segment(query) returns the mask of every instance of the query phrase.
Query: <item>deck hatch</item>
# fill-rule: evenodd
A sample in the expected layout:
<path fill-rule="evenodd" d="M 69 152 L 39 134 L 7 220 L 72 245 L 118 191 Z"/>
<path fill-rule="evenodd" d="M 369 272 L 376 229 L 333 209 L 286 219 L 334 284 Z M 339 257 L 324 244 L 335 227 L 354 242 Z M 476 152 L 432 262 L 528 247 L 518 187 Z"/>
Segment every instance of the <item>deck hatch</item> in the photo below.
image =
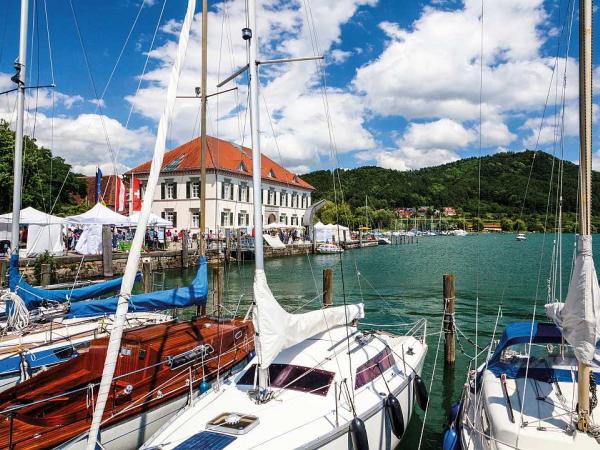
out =
<path fill-rule="evenodd" d="M 218 431 L 224 433 L 238 435 L 242 435 L 247 433 L 258 425 L 259 421 L 258 417 L 252 415 L 248 415 L 232 412 L 227 412 L 219 415 L 207 423 L 206 428 L 210 430 Z"/>

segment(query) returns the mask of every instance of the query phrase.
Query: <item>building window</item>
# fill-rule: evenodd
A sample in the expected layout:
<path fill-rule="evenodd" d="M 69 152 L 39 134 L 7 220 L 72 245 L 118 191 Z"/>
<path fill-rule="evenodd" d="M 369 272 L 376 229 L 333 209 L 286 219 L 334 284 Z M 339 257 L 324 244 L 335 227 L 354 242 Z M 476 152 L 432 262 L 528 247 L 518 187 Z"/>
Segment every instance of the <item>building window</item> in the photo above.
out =
<path fill-rule="evenodd" d="M 249 189 L 247 184 L 246 183 L 242 183 L 239 185 L 239 189 L 238 194 L 239 192 L 238 200 L 242 202 L 249 202 Z"/>
<path fill-rule="evenodd" d="M 191 198 L 200 198 L 200 185 L 199 181 L 193 181 L 191 184 Z"/>
<path fill-rule="evenodd" d="M 177 197 L 177 183 L 176 183 L 172 181 L 166 181 L 163 183 L 161 183 L 161 199 L 176 199 Z"/>
<path fill-rule="evenodd" d="M 288 224 L 288 219 L 286 214 L 285 213 L 281 213 L 283 214 L 280 214 L 280 223 L 282 223 L 286 225 Z"/>
<path fill-rule="evenodd" d="M 244 212 L 243 210 L 238 213 L 238 226 L 249 226 L 249 215 L 245 210 Z"/>
<path fill-rule="evenodd" d="M 222 185 L 221 198 L 227 200 L 233 200 L 233 186 L 231 182 L 231 180 L 227 179 L 222 182 Z"/>
<path fill-rule="evenodd" d="M 233 226 L 233 213 L 228 209 L 226 209 L 221 212 L 221 226 L 224 227 L 229 227 Z"/>
<path fill-rule="evenodd" d="M 291 207 L 293 208 L 297 208 L 298 206 L 298 194 L 296 193 L 292 193 L 291 203 Z"/>
<path fill-rule="evenodd" d="M 268 195 L 267 204 L 272 205 L 276 205 L 276 194 L 273 188 L 268 190 Z"/>
<path fill-rule="evenodd" d="M 283 190 L 281 192 L 281 206 L 287 207 L 288 205 L 288 196 L 287 191 Z"/>
<path fill-rule="evenodd" d="M 291 216 L 291 225 L 298 225 L 298 216 L 294 214 L 294 215 Z"/>
<path fill-rule="evenodd" d="M 200 226 L 200 215 L 198 210 L 191 210 L 191 227 L 194 228 L 199 228 Z"/>
<path fill-rule="evenodd" d="M 276 176 L 272 168 L 271 170 L 270 168 L 269 173 L 269 177 L 272 178 L 276 178 Z"/>
<path fill-rule="evenodd" d="M 171 222 L 174 228 L 178 227 L 177 226 L 177 214 L 174 210 L 170 209 L 168 210 L 164 210 L 161 214 L 162 218 L 163 218 Z"/>

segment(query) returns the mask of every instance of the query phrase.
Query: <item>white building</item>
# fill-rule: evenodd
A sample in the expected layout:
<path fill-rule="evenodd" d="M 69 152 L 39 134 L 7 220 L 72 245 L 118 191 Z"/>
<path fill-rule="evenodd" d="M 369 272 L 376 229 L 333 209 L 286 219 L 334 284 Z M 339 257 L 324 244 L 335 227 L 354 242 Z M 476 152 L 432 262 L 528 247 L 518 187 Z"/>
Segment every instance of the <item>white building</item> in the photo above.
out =
<path fill-rule="evenodd" d="M 206 222 L 207 232 L 241 227 L 250 230 L 253 226 L 252 201 L 253 197 L 252 178 L 252 150 L 217 138 L 208 137 L 208 143 L 206 167 L 207 176 L 206 195 Z M 200 154 L 201 150 L 200 139 L 197 138 L 166 153 L 164 159 L 159 181 L 160 185 L 156 192 L 152 212 L 173 222 L 175 229 L 190 229 L 191 234 L 199 232 L 200 214 Z M 311 204 L 311 193 L 315 190 L 311 185 L 262 154 L 262 180 L 263 224 L 278 222 L 291 225 L 301 225 L 305 211 Z M 150 160 L 125 173 L 130 179 L 134 177 L 141 181 L 141 193 L 143 197 L 151 162 Z M 131 203 L 129 211 L 134 211 Z"/>

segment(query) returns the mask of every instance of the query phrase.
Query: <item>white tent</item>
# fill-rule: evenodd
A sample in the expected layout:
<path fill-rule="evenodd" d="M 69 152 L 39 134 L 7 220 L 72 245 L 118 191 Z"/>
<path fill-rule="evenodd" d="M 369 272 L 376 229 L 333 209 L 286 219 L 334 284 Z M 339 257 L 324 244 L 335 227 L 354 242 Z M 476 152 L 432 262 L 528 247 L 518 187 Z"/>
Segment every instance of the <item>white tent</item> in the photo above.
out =
<path fill-rule="evenodd" d="M 263 230 L 283 229 L 290 229 L 297 228 L 297 226 L 295 225 L 286 225 L 288 224 L 274 222 L 263 226 Z"/>
<path fill-rule="evenodd" d="M 28 207 L 21 210 L 20 215 L 20 224 L 28 226 L 26 256 L 36 256 L 47 251 L 52 255 L 60 255 L 64 254 L 64 227 L 65 219 L 42 212 L 31 207 Z M 0 216 L 0 240 L 10 240 L 12 217 L 12 213 L 7 213 Z"/>
<path fill-rule="evenodd" d="M 75 247 L 75 251 L 83 255 L 98 255 L 102 254 L 102 225 L 98 224 L 94 224 L 92 225 L 84 225 L 83 230 L 79 238 Z"/>
<path fill-rule="evenodd" d="M 155 214 L 151 213 L 149 218 L 148 225 L 150 227 L 161 227 L 172 228 L 173 226 L 172 222 L 159 216 Z M 135 212 L 129 215 L 129 219 L 132 225 L 138 224 L 140 216 L 140 212 Z"/>
<path fill-rule="evenodd" d="M 329 224 L 325 225 L 319 221 L 318 223 L 314 225 L 315 234 L 315 238 L 317 242 L 330 242 L 334 241 L 339 242 L 344 241 L 344 231 L 346 232 L 345 235 L 346 240 L 350 240 L 350 232 L 349 228 L 341 225 Z"/>
<path fill-rule="evenodd" d="M 113 211 L 100 203 L 97 203 L 93 208 L 82 214 L 68 217 L 64 220 L 69 224 L 88 225 L 106 225 L 129 226 L 132 224 L 129 218 L 125 216 Z"/>

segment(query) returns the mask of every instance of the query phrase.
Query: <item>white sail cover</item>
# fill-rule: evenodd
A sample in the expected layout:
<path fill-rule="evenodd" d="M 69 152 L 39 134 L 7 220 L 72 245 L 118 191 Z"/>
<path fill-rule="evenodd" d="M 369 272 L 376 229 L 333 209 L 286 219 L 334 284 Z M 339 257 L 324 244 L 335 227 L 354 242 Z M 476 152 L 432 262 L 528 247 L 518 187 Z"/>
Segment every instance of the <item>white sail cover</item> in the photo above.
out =
<path fill-rule="evenodd" d="M 546 313 L 562 330 L 563 336 L 569 344 L 573 346 L 578 361 L 590 365 L 594 358 L 596 343 L 600 337 L 600 289 L 592 256 L 592 236 L 579 236 L 578 241 L 578 250 L 573 273 L 570 281 L 568 293 L 565 303 L 552 303 L 546 305 Z"/>
<path fill-rule="evenodd" d="M 343 325 L 364 317 L 364 307 L 362 303 L 354 305 L 327 308 L 299 314 L 292 314 L 285 311 L 275 299 L 268 285 L 264 271 L 258 269 L 255 274 L 254 285 L 254 299 L 255 303 L 253 317 L 253 323 L 256 331 L 255 344 L 257 354 L 261 369 L 266 369 L 274 360 L 281 351 L 291 347 L 317 334 L 337 326 Z"/>

